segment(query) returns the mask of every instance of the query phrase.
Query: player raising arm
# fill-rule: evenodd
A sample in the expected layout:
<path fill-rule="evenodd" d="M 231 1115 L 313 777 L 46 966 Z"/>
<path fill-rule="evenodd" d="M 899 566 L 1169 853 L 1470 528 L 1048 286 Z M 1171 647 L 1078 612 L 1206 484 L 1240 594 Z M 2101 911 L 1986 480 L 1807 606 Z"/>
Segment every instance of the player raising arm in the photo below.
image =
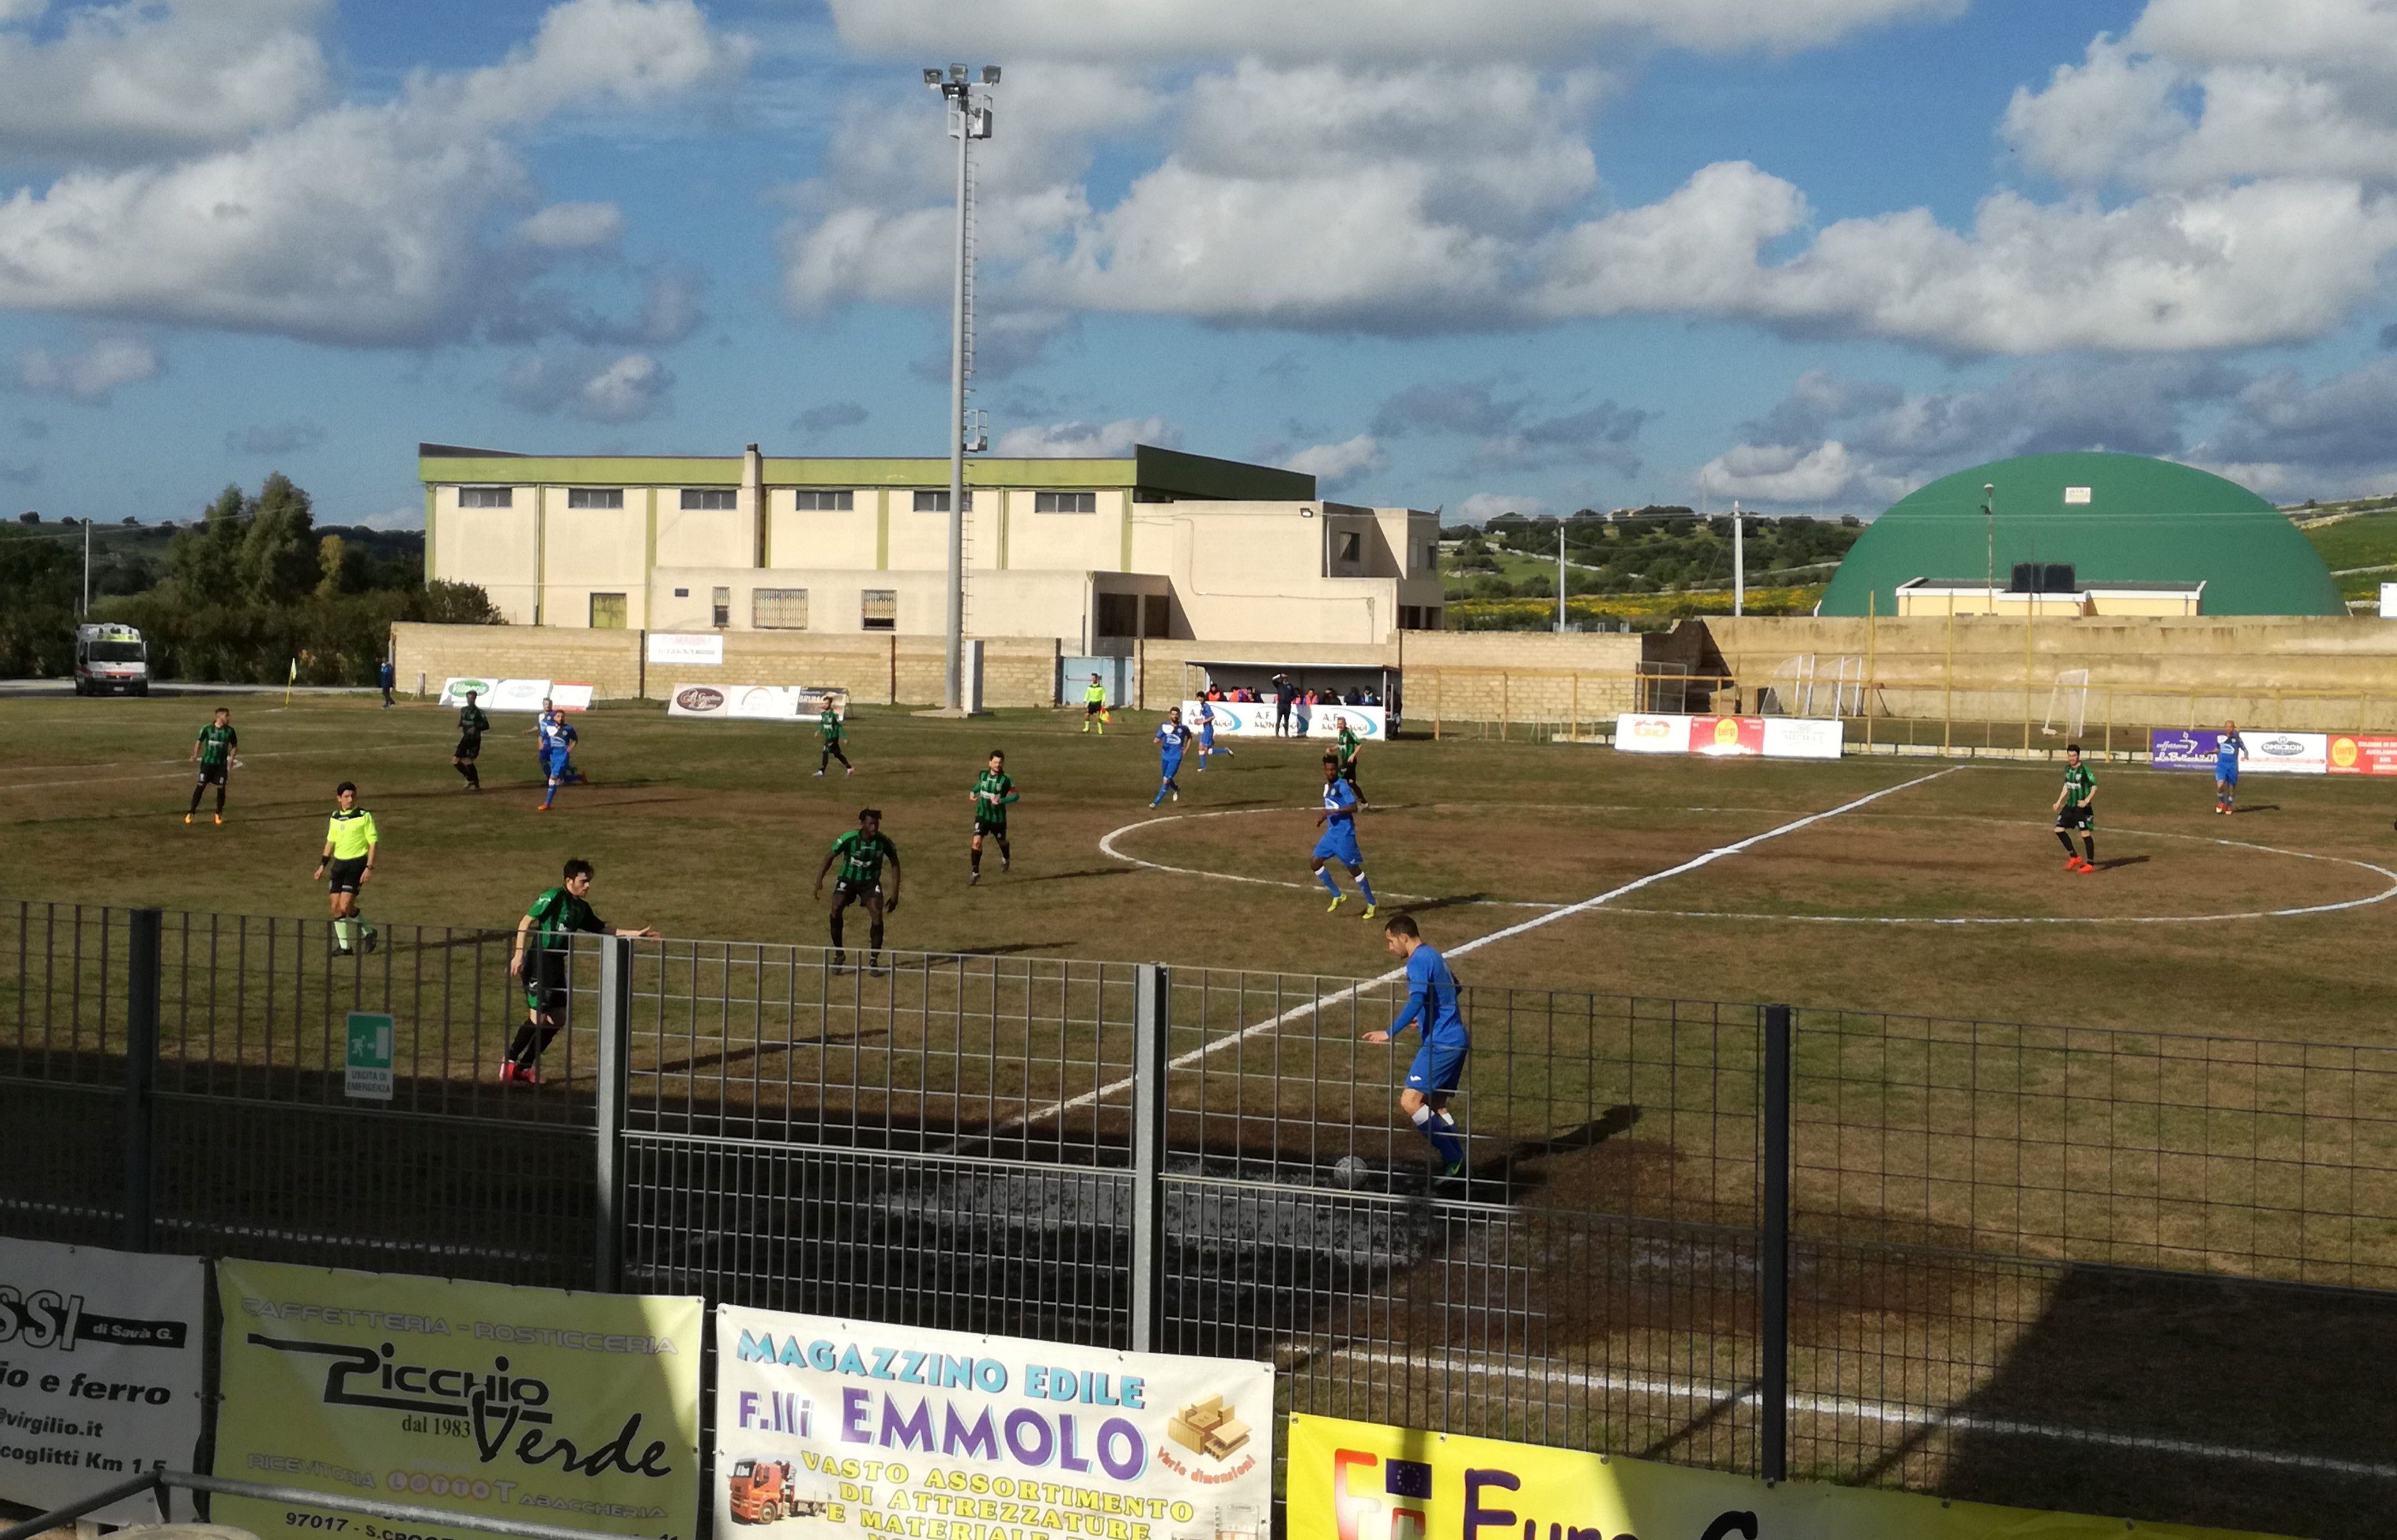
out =
<path fill-rule="evenodd" d="M 1463 1175 L 1466 1166 L 1464 1141 L 1446 1106 L 1459 1086 L 1470 1044 L 1469 1032 L 1461 1014 L 1457 984 L 1441 954 L 1421 939 L 1415 920 L 1401 913 L 1384 922 L 1387 951 L 1404 959 L 1409 992 L 1406 1005 L 1389 1029 L 1366 1032 L 1361 1040 L 1377 1045 L 1394 1042 L 1411 1024 L 1417 1026 L 1423 1041 L 1400 1091 L 1400 1108 L 1440 1156 L 1443 1178 Z"/>
<path fill-rule="evenodd" d="M 191 759 L 199 766 L 184 824 L 191 824 L 194 820 L 204 791 L 212 784 L 215 788 L 214 823 L 221 826 L 232 759 L 237 748 L 237 734 L 231 725 L 231 713 L 226 707 L 215 710 L 211 721 L 200 730 L 192 749 Z"/>
<path fill-rule="evenodd" d="M 2239 778 L 2241 759 L 2247 754 L 2246 746 L 2233 721 L 2226 720 L 2218 739 L 2216 775 L 2217 786 L 2216 813 L 2230 816 L 2235 812 L 2235 797 Z"/>
<path fill-rule="evenodd" d="M 838 837 L 826 856 L 815 882 L 814 894 L 821 897 L 824 878 L 837 861 L 840 865 L 828 925 L 835 955 L 831 966 L 836 972 L 846 970 L 847 960 L 843 948 L 844 911 L 851 902 L 863 903 L 871 917 L 869 971 L 882 973 L 879 955 L 883 944 L 886 913 L 895 913 L 900 895 L 901 873 L 899 854 L 893 843 L 880 833 L 880 810 L 865 808 L 859 812 L 859 827 Z M 886 861 L 891 869 L 889 893 L 884 892 L 880 871 Z"/>
<path fill-rule="evenodd" d="M 567 1021 L 570 935 L 582 933 L 643 938 L 656 936 L 654 929 L 609 928 L 586 902 L 596 873 L 589 861 L 574 857 L 564 864 L 561 885 L 543 891 L 519 919 L 508 972 L 523 982 L 529 1018 L 519 1028 L 500 1070 L 501 1080 L 540 1084 L 538 1059 Z"/>
<path fill-rule="evenodd" d="M 2066 749 L 2067 764 L 2063 785 L 2053 807 L 2056 832 L 2069 857 L 2064 869 L 2086 874 L 2095 873 L 2094 803 L 2096 789 L 2093 771 L 2082 763 L 2081 747 L 2076 743 Z M 2081 854 L 2074 853 L 2072 830 L 2080 830 L 2083 848 Z"/>
<path fill-rule="evenodd" d="M 970 887 L 979 883 L 984 836 L 997 839 L 1004 873 L 1012 864 L 1008 834 L 1008 806 L 1019 800 L 1016 786 L 1004 769 L 1004 753 L 995 747 L 988 756 L 985 770 L 978 777 L 971 792 L 974 810 L 971 846 Z"/>

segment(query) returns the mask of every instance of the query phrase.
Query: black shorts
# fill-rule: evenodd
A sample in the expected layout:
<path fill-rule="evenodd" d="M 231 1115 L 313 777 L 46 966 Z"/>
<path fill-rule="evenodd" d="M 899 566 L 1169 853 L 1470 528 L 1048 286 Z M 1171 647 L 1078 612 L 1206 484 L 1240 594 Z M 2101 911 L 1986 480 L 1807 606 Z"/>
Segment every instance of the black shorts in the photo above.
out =
<path fill-rule="evenodd" d="M 204 785 L 224 785 L 227 782 L 229 766 L 223 763 L 214 764 L 200 763 L 197 768 L 197 783 Z"/>
<path fill-rule="evenodd" d="M 883 892 L 879 883 L 866 884 L 852 883 L 845 879 L 835 879 L 834 891 L 837 899 L 842 898 L 863 903 L 869 899 L 879 900 Z"/>
<path fill-rule="evenodd" d="M 972 835 L 977 837 L 988 836 L 1004 840 L 1008 836 L 1008 826 L 1005 819 L 994 820 L 977 816 L 973 821 Z"/>
<path fill-rule="evenodd" d="M 564 951 L 542 948 L 527 952 L 523 980 L 528 1011 L 545 1014 L 564 1011 L 569 998 L 567 955 Z"/>
<path fill-rule="evenodd" d="M 1358 777 L 1357 767 L 1353 761 L 1341 763 L 1338 770 L 1339 777 L 1353 788 L 1358 785 Z"/>
<path fill-rule="evenodd" d="M 2076 828 L 2094 833 L 2094 808 L 2087 806 L 2066 808 L 2056 815 L 2055 826 L 2059 830 Z"/>
<path fill-rule="evenodd" d="M 355 894 L 360 891 L 363 876 L 368 864 L 366 857 L 345 859 L 335 859 L 327 863 L 328 892 Z"/>
<path fill-rule="evenodd" d="M 1106 708 L 1103 702 L 1086 702 L 1086 716 L 1094 716 L 1101 715 Z"/>
<path fill-rule="evenodd" d="M 461 737 L 453 753 L 453 758 L 469 761 L 477 760 L 481 746 L 481 736 L 477 734 L 465 734 Z"/>

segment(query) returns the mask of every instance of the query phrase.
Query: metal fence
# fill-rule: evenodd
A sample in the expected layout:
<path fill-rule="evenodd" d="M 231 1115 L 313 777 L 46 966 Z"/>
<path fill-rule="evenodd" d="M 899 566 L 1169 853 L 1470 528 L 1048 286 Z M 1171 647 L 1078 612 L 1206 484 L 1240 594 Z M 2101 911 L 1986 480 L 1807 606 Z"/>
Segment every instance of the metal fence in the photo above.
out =
<path fill-rule="evenodd" d="M 1475 1051 L 1454 1108 L 1471 1157 L 1465 1179 L 1438 1183 L 1393 1103 L 1410 1051 L 1360 1041 L 1396 1011 L 1402 984 L 1369 980 L 1000 957 L 887 954 L 880 971 L 843 971 L 816 947 L 592 939 L 573 957 L 569 1022 L 536 1088 L 494 1074 L 523 1010 L 502 934 L 387 927 L 374 955 L 337 957 L 324 923 L 20 904 L 0 908 L 0 1101 L 18 1149 L 0 1169 L 0 1225 L 17 1235 L 571 1286 L 701 1293 L 717 1301 L 1097 1345 L 1272 1359 L 1289 1409 L 1763 1472 L 1882 1482 L 1950 1493 L 2327 1532 L 2326 1493 L 2378 1510 L 2397 1478 L 2378 1438 L 2392 1407 L 2364 1347 L 2396 1346 L 2397 1051 L 1468 985 Z M 389 1012 L 402 1027 L 390 1103 L 344 1094 L 343 1020 L 355 1010 Z M 2204 1379 L 2205 1396 L 2166 1394 L 2172 1373 Z"/>

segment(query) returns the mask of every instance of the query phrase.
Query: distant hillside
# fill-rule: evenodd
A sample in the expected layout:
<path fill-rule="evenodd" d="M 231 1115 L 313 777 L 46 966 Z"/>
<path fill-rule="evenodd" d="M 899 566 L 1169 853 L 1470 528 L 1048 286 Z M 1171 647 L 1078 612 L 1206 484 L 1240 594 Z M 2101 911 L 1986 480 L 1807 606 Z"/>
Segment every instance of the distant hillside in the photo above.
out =
<path fill-rule="evenodd" d="M 2397 495 L 2311 503 L 2285 510 L 2323 557 L 2352 609 L 2360 602 L 2377 604 L 2380 583 L 2397 581 Z"/>
<path fill-rule="evenodd" d="M 89 528 L 93 591 L 96 596 L 125 596 L 147 592 L 167 572 L 171 542 L 183 524 L 95 523 Z M 363 553 L 367 581 L 373 586 L 405 586 L 421 581 L 424 544 L 423 532 L 319 524 L 314 527 L 312 537 L 339 536 L 350 549 Z M 42 536 L 68 548 L 79 557 L 86 541 L 86 528 L 81 521 L 21 516 L 4 525 L 8 530 Z"/>

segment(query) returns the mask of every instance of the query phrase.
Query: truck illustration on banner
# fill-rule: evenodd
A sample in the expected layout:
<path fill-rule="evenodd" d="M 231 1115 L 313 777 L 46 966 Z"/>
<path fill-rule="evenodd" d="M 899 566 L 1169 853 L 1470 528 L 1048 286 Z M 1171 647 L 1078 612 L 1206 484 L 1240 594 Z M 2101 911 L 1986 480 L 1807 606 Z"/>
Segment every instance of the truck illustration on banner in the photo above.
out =
<path fill-rule="evenodd" d="M 787 1462 L 744 1459 L 736 1462 L 728 1479 L 730 1515 L 737 1524 L 772 1524 L 783 1519 L 819 1517 L 827 1512 L 830 1501 L 813 1493 L 802 1495 L 797 1489 L 794 1466 Z"/>

